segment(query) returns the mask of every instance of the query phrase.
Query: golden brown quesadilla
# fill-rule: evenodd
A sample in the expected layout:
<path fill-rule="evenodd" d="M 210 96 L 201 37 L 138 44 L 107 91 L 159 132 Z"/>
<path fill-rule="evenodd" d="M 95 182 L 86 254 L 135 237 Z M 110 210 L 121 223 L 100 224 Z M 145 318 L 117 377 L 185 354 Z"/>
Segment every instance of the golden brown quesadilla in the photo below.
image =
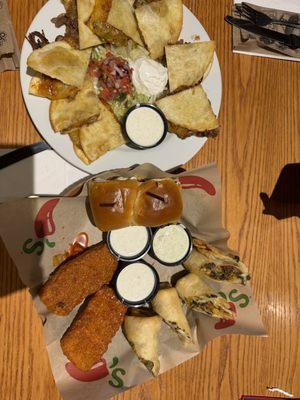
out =
<path fill-rule="evenodd" d="M 109 110 L 107 106 L 100 102 L 100 114 L 96 122 L 81 127 L 79 131 L 79 136 L 81 147 L 85 155 L 91 162 L 94 161 L 107 152 L 125 143 L 120 125 L 112 111 Z"/>
<path fill-rule="evenodd" d="M 192 135 L 201 136 L 216 136 L 218 129 L 218 122 L 212 110 L 210 102 L 208 99 L 206 94 L 201 85 L 200 85 L 163 98 L 156 102 L 157 106 L 163 111 L 168 121 L 169 127 L 169 131 L 175 134 L 182 139 Z"/>
<path fill-rule="evenodd" d="M 168 44 L 176 43 L 179 37 L 182 27 L 183 15 L 182 0 L 159 0 L 137 7 L 135 11 L 139 29 L 152 58 L 157 59 L 161 58 L 164 54 L 164 47 Z"/>
<path fill-rule="evenodd" d="M 114 27 L 123 32 L 130 38 L 135 42 L 142 46 L 143 46 L 143 42 L 140 36 L 133 8 L 130 4 L 128 0 L 112 0 L 111 8 L 108 15 L 107 22 Z"/>
<path fill-rule="evenodd" d="M 73 98 L 79 90 L 77 87 L 64 84 L 64 83 L 56 79 L 51 78 L 44 75 L 35 76 L 31 79 L 29 87 L 29 93 L 36 96 L 49 98 L 51 100 L 57 100 L 67 98 Z"/>
<path fill-rule="evenodd" d="M 215 46 L 214 41 L 209 41 L 207 42 L 200 42 L 170 45 L 165 47 L 166 56 L 168 71 L 170 92 L 178 91 L 198 84 L 202 79 L 207 70 L 209 69 L 212 63 Z"/>
<path fill-rule="evenodd" d="M 80 49 L 84 49 L 101 44 L 101 40 L 96 36 L 86 24 L 88 21 L 94 9 L 95 4 L 95 0 L 77 0 L 78 23 L 79 35 L 79 41 Z"/>
<path fill-rule="evenodd" d="M 64 99 L 52 101 L 50 107 L 50 119 L 53 130 L 56 132 L 60 131 L 65 132 L 71 131 L 89 123 L 95 122 L 99 116 L 101 108 L 100 106 L 100 102 L 94 90 L 91 78 L 87 77 L 81 90 L 77 94 L 74 99 Z"/>
<path fill-rule="evenodd" d="M 38 72 L 59 80 L 68 85 L 77 87 L 81 87 L 84 81 L 90 57 L 91 50 L 86 50 L 82 51 L 73 49 L 69 44 L 64 41 L 58 41 L 46 45 L 39 49 L 33 51 L 29 56 L 27 60 L 28 66 Z"/>

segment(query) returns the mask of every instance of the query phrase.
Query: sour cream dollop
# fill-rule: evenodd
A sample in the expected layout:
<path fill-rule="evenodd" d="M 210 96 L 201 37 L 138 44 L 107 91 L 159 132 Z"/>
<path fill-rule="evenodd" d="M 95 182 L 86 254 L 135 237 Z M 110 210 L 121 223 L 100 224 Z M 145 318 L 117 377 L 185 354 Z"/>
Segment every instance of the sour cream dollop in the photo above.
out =
<path fill-rule="evenodd" d="M 167 68 L 158 62 L 145 57 L 141 57 L 132 62 L 128 63 L 133 70 L 132 77 L 132 82 L 135 88 L 138 93 L 142 93 L 146 95 L 156 97 L 163 92 L 167 84 L 168 78 Z"/>

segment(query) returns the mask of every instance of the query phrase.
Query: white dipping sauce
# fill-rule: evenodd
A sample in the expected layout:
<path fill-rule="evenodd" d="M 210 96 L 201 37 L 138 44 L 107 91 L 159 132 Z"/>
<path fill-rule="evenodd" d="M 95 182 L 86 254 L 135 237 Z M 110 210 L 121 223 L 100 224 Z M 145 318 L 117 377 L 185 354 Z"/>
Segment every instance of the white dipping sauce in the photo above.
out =
<path fill-rule="evenodd" d="M 115 252 L 122 257 L 131 257 L 136 256 L 143 252 L 147 245 L 149 239 L 149 235 L 148 231 L 145 227 L 141 226 L 130 226 L 128 227 L 111 231 L 109 241 L 112 248 Z"/>
<path fill-rule="evenodd" d="M 162 137 L 164 133 L 164 122 L 160 114 L 150 107 L 144 106 L 135 109 L 130 112 L 126 120 L 126 130 L 127 134 L 132 141 L 138 145 L 146 147 L 152 146 L 156 144 Z"/>
<path fill-rule="evenodd" d="M 136 262 L 128 265 L 123 269 L 121 271 L 117 278 L 116 284 L 116 288 L 119 294 L 125 301 L 134 302 L 138 302 L 143 300 L 147 298 L 151 293 L 155 287 L 156 283 L 156 278 L 151 268 L 145 264 L 140 262 Z"/>
<path fill-rule="evenodd" d="M 175 263 L 182 260 L 187 254 L 190 248 L 190 239 L 185 229 L 180 225 L 168 225 L 168 226 L 161 228 L 155 233 L 153 241 L 153 250 L 157 258 L 166 263 Z"/>

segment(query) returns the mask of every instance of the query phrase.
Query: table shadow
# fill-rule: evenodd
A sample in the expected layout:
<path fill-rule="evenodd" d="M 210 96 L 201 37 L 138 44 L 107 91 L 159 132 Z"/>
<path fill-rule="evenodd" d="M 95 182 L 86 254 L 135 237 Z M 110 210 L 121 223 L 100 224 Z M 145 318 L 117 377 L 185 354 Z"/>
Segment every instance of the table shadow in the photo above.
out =
<path fill-rule="evenodd" d="M 27 158 L 17 161 L 19 158 L 19 151 L 26 148 L 14 145 L 9 149 L 7 144 L 4 145 L 0 144 L 0 206 L 6 207 L 4 203 L 11 202 L 34 194 L 34 162 L 33 157 L 28 156 Z M 17 291 L 24 289 L 24 285 L 19 277 L 18 271 L 8 252 L 4 243 L 8 241 L 5 237 L 5 230 L 12 227 L 3 226 L 3 221 L 0 220 L 2 236 L 0 239 L 0 298 Z M 18 154 L 12 152 L 18 148 Z"/>
<path fill-rule="evenodd" d="M 271 215 L 280 220 L 288 218 L 293 216 L 300 217 L 300 163 L 286 164 L 281 171 L 272 193 L 270 197 L 265 192 L 259 193 L 264 207 L 263 214 Z"/>

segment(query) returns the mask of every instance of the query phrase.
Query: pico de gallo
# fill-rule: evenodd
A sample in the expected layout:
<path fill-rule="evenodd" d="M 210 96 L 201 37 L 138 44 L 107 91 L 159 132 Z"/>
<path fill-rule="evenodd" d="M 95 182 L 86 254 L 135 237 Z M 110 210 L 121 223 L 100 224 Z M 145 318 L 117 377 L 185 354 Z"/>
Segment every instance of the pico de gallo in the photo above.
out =
<path fill-rule="evenodd" d="M 114 100 L 121 95 L 122 96 L 131 95 L 133 91 L 132 78 L 132 70 L 126 60 L 119 56 L 115 56 L 112 52 L 108 51 L 104 59 L 98 60 L 92 59 L 89 65 L 89 73 L 93 78 L 97 78 L 97 83 L 99 90 L 99 97 L 104 100 L 109 101 Z"/>
<path fill-rule="evenodd" d="M 136 91 L 132 81 L 132 69 L 129 64 L 130 56 L 135 53 L 135 57 L 139 56 L 144 53 L 135 48 L 117 48 L 106 45 L 101 45 L 94 48 L 92 52 L 92 57 L 89 66 L 89 74 L 93 77 L 94 87 L 99 97 L 109 104 L 117 118 L 121 120 L 128 109 L 138 103 L 148 102 L 150 101 L 150 97 Z"/>

